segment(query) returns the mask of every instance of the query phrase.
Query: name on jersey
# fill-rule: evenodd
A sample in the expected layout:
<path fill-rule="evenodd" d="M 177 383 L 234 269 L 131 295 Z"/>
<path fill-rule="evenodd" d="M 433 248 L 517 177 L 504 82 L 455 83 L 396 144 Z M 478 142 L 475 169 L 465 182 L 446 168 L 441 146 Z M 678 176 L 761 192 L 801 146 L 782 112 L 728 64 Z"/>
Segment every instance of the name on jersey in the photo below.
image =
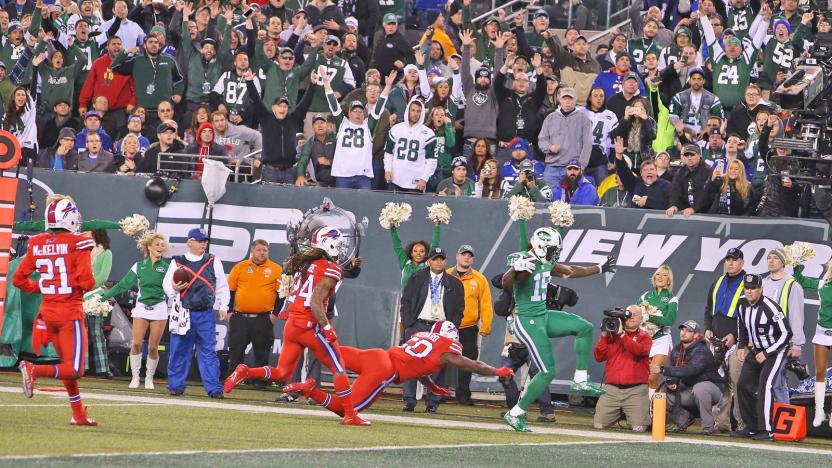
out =
<path fill-rule="evenodd" d="M 65 255 L 69 253 L 68 244 L 48 244 L 46 245 L 36 245 L 32 247 L 34 256 L 44 256 L 61 255 Z"/>

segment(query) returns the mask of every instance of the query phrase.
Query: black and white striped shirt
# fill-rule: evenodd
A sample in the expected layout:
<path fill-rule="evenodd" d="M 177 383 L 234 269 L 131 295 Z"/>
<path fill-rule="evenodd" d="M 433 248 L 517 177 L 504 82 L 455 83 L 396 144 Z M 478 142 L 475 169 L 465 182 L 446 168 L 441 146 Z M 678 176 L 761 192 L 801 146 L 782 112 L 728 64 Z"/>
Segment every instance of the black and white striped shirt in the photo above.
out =
<path fill-rule="evenodd" d="M 787 348 L 792 336 L 792 331 L 778 304 L 767 297 L 762 296 L 753 306 L 746 298 L 741 299 L 737 309 L 738 313 L 738 344 L 740 348 L 747 347 L 750 342 L 752 349 L 763 351 L 767 357 L 771 356 Z"/>

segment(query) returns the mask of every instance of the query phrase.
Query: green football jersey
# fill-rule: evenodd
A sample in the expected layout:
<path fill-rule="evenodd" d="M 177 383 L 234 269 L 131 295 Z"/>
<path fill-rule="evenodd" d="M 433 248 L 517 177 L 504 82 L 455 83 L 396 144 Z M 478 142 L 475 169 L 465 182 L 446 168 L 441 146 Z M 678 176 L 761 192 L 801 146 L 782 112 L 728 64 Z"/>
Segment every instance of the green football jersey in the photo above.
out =
<path fill-rule="evenodd" d="M 556 263 L 545 264 L 536 258 L 532 260 L 535 266 L 534 272 L 531 277 L 523 281 L 515 281 L 513 288 L 513 294 L 515 301 L 515 311 L 517 315 L 526 316 L 532 316 L 541 315 L 546 313 L 546 301 L 547 287 L 549 283 L 550 273 Z M 522 257 L 533 257 L 530 252 L 517 252 L 508 256 L 507 266 L 511 267 L 514 261 Z"/>
<path fill-rule="evenodd" d="M 736 36 L 742 39 L 748 36 L 750 27 L 754 19 L 754 12 L 750 6 L 746 6 L 745 8 L 739 9 L 731 7 L 728 8 L 727 17 L 727 27 L 733 30 Z"/>
<path fill-rule="evenodd" d="M 654 40 L 645 38 L 628 39 L 627 46 L 627 50 L 630 55 L 632 60 L 631 69 L 635 70 L 637 66 L 643 64 L 645 56 L 648 52 L 654 52 L 658 58 L 659 54 L 660 56 L 661 50 Z"/>
<path fill-rule="evenodd" d="M 749 83 L 751 71 L 753 64 L 748 55 L 744 53 L 736 59 L 732 60 L 727 57 L 724 53 L 720 53 L 713 61 L 713 92 L 720 100 L 723 107 L 731 108 L 740 104 L 743 100 L 745 91 Z"/>
<path fill-rule="evenodd" d="M 757 84 L 764 89 L 772 89 L 776 78 L 777 72 L 782 69 L 789 71 L 793 70 L 795 63 L 795 59 L 798 57 L 800 52 L 796 49 L 792 41 L 780 42 L 773 38 L 768 41 L 763 50 L 764 59 L 762 71 Z"/>
<path fill-rule="evenodd" d="M 400 23 L 404 20 L 406 12 L 406 7 L 405 0 L 378 0 L 380 12 L 379 17 L 380 19 L 384 17 L 384 15 L 388 13 L 392 13 L 396 15 Z"/>

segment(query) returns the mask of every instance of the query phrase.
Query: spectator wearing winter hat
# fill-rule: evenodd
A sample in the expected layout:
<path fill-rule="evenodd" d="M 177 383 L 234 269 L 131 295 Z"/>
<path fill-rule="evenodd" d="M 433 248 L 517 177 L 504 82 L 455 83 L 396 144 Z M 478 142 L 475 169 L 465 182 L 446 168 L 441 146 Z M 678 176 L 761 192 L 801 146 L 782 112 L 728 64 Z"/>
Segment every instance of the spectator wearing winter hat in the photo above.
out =
<path fill-rule="evenodd" d="M 468 170 L 467 161 L 461 157 L 456 157 L 451 164 L 451 176 L 439 182 L 436 191 L 439 196 L 464 197 L 470 197 L 474 195 L 475 189 L 474 182 L 468 176 Z"/>
<path fill-rule="evenodd" d="M 762 49 L 764 60 L 757 84 L 765 91 L 771 91 L 784 80 L 786 75 L 792 71 L 796 65 L 797 58 L 804 49 L 804 41 L 811 34 L 813 14 L 808 11 L 804 16 L 803 21 L 795 30 L 787 19 L 783 18 L 775 19 L 772 27 L 773 35 L 769 36 L 762 42 L 766 45 Z M 792 3 L 796 4 L 795 0 L 788 0 Z"/>
<path fill-rule="evenodd" d="M 195 178 L 200 178 L 203 170 L 203 160 L 215 156 L 225 157 L 227 154 L 225 147 L 215 143 L 215 130 L 210 122 L 206 122 L 199 126 L 195 139 L 195 142 L 187 146 L 184 152 L 187 154 L 199 155 L 195 168 Z"/>
<path fill-rule="evenodd" d="M 55 144 L 45 151 L 41 152 L 38 163 L 38 167 L 43 168 L 48 168 L 55 171 L 70 170 L 78 170 L 78 153 L 74 150 L 76 136 L 74 130 L 68 127 L 60 128 Z"/>
<path fill-rule="evenodd" d="M 79 153 L 79 154 L 86 150 L 87 134 L 99 134 L 103 149 L 112 153 L 113 147 L 113 140 L 104 130 L 101 126 L 101 114 L 94 110 L 84 113 L 84 128 L 76 136 L 76 143 L 75 148 Z"/>
<path fill-rule="evenodd" d="M 465 142 L 463 149 L 463 156 L 467 157 L 471 151 L 471 145 L 476 138 L 487 138 L 492 148 L 496 145 L 495 136 L 497 132 L 497 119 L 499 108 L 498 99 L 490 71 L 483 67 L 478 69 L 474 75 L 471 70 L 472 47 L 474 43 L 473 33 L 469 30 L 462 33 L 463 58 L 461 70 L 463 91 L 465 98 L 466 106 L 464 132 Z M 497 71 L 503 66 L 504 47 L 507 36 L 499 35 L 494 43 L 496 50 L 494 66 Z M 497 152 L 491 149 L 491 155 Z"/>
<path fill-rule="evenodd" d="M 409 102 L 415 97 L 421 96 L 419 69 L 417 65 L 409 64 L 403 67 L 403 73 L 400 81 L 392 88 L 386 107 L 390 113 L 396 115 L 396 122 L 400 122 L 404 121 Z"/>
<path fill-rule="evenodd" d="M 546 85 L 535 86 L 534 91 L 530 93 L 530 83 L 531 73 L 518 70 L 514 74 L 510 89 L 506 88 L 506 74 L 510 65 L 505 61 L 496 74 L 494 89 L 498 100 L 497 133 L 498 147 L 495 158 L 501 163 L 508 161 L 511 157 L 510 141 L 516 137 L 524 138 L 533 145 L 537 142 L 541 121 L 539 110 L 546 95 Z M 543 73 L 541 61 L 538 56 L 534 61 L 536 77 Z"/>
<path fill-rule="evenodd" d="M 552 200 L 552 189 L 547 183 L 544 178 L 539 178 L 535 177 L 534 164 L 531 160 L 527 159 L 520 162 L 518 174 L 517 178 L 511 190 L 504 192 L 504 198 L 508 199 L 515 195 L 519 195 L 527 198 L 535 202 L 548 202 Z"/>
<path fill-rule="evenodd" d="M 62 100 L 54 104 L 53 111 L 54 116 L 45 122 L 41 130 L 40 141 L 41 146 L 45 148 L 54 146 L 58 142 L 60 129 L 69 128 L 73 130 L 73 136 L 75 130 L 80 127 L 80 121 L 71 114 L 71 107 L 68 101 Z"/>
<path fill-rule="evenodd" d="M 523 161 L 530 161 L 535 180 L 543 177 L 545 166 L 539 161 L 533 159 L 529 142 L 522 138 L 515 138 L 511 143 L 510 147 L 511 153 L 511 159 L 500 166 L 500 177 L 502 181 L 502 189 L 503 193 L 508 193 L 513 188 L 519 177 L 521 171 L 520 166 Z"/>
<path fill-rule="evenodd" d="M 567 164 L 565 176 L 560 185 L 554 188 L 553 199 L 563 201 L 571 205 L 580 205 L 597 206 L 599 201 L 597 189 L 592 180 L 584 176 L 580 162 L 576 158 Z"/>

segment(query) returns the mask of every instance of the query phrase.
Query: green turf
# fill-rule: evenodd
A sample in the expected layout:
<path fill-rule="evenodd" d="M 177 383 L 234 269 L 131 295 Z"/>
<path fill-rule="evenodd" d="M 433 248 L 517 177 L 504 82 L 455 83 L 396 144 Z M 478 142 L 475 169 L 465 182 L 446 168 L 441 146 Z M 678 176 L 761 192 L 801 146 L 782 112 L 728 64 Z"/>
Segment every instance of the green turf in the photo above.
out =
<path fill-rule="evenodd" d="M 708 447 L 706 453 L 702 447 L 690 444 L 615 443 L 600 445 L 521 446 L 475 447 L 460 450 L 416 448 L 397 450 L 359 451 L 304 451 L 285 453 L 191 454 L 162 458 L 158 455 L 146 455 L 81 458 L 56 458 L 33 460 L 0 461 L 4 465 L 20 468 L 28 467 L 85 466 L 104 464 L 108 467 L 155 467 L 169 465 L 188 467 L 242 466 L 249 467 L 300 466 L 351 467 L 449 467 L 472 466 L 481 467 L 506 465 L 528 467 L 574 467 L 671 466 L 690 465 L 698 468 L 711 467 L 740 466 L 750 463 L 747 450 L 724 447 Z M 829 467 L 829 457 L 824 455 L 766 452 L 752 461 L 755 468 L 791 466 L 798 460 L 800 468 Z"/>

